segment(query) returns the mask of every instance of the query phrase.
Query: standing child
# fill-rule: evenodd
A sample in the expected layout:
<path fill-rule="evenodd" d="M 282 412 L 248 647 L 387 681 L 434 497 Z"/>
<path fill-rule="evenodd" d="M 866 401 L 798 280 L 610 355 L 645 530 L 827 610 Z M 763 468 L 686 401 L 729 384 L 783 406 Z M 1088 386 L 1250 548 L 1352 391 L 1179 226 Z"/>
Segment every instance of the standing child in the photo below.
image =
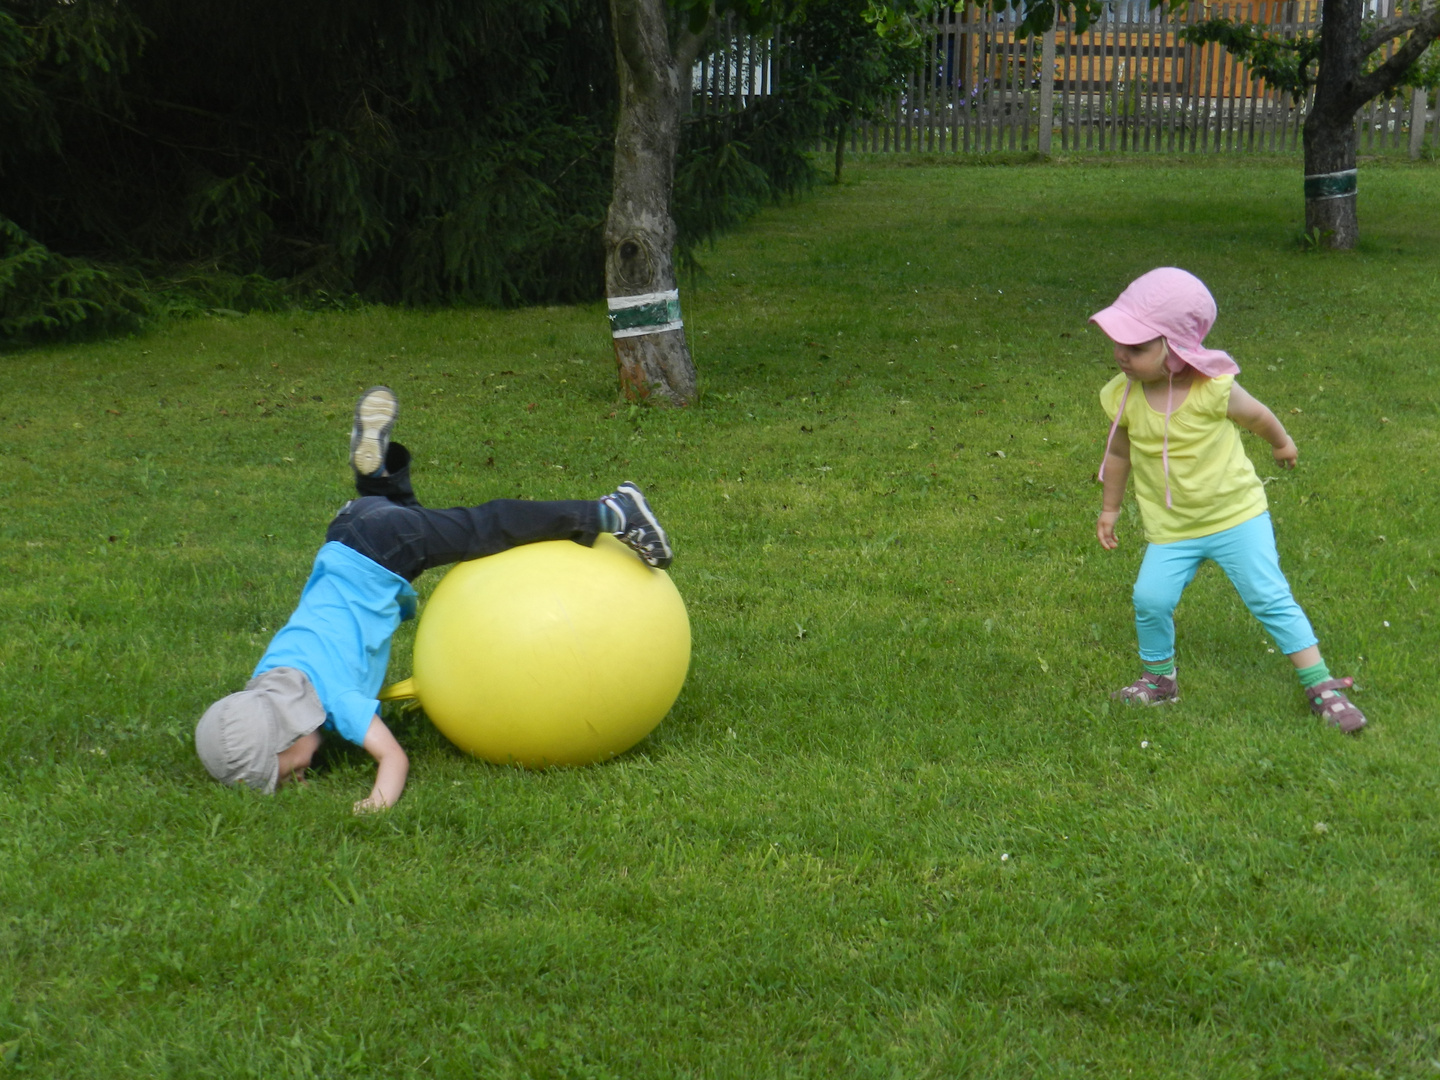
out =
<path fill-rule="evenodd" d="M 1359 733 L 1367 719 L 1345 694 L 1353 679 L 1331 677 L 1308 619 L 1294 599 L 1280 567 L 1264 488 L 1241 444 L 1236 424 L 1270 442 L 1277 465 L 1294 468 L 1297 448 L 1274 413 L 1233 381 L 1240 368 L 1227 353 L 1202 346 L 1218 312 L 1213 298 L 1200 279 L 1178 268 L 1159 268 L 1133 281 L 1113 304 L 1091 317 L 1114 343 L 1114 358 L 1121 371 L 1100 391 L 1101 403 L 1113 419 L 1099 475 L 1104 489 L 1096 536 L 1106 550 L 1116 548 L 1115 528 L 1131 471 L 1148 545 L 1133 593 L 1140 658 L 1146 670 L 1138 680 L 1112 695 L 1120 700 L 1154 705 L 1179 699 L 1173 615 L 1182 593 L 1206 558 L 1216 562 L 1295 668 L 1313 712 L 1346 733 Z"/>
<path fill-rule="evenodd" d="M 494 500 L 478 506 L 438 510 L 421 507 L 410 484 L 408 451 L 389 437 L 399 411 L 395 393 L 383 386 L 366 391 L 356 406 L 350 456 L 358 497 L 345 504 L 331 523 L 293 616 L 272 640 L 244 689 L 211 705 L 196 726 L 196 750 L 211 776 L 226 784 L 242 783 L 267 793 L 304 773 L 320 743 L 322 727 L 363 748 L 377 761 L 376 782 L 368 798 L 355 804 L 356 812 L 388 808 L 398 800 L 408 777 L 409 759 L 379 715 L 377 695 L 385 675 L 391 639 L 400 622 L 414 616 L 417 596 L 411 584 L 424 570 L 489 555 L 535 541 L 569 539 L 590 546 L 601 531 L 615 534 L 649 565 L 662 569 L 670 564 L 673 551 L 638 487 L 628 482 L 597 501 Z"/>

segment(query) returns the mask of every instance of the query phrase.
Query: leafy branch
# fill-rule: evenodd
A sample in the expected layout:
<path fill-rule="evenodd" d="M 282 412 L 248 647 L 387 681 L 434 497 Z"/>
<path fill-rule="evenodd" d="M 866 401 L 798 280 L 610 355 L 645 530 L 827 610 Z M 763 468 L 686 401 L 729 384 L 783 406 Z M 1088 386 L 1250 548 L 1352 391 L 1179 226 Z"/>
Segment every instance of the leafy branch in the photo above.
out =
<path fill-rule="evenodd" d="M 1426 12 L 1418 11 L 1388 21 L 1367 20 L 1362 29 L 1362 46 L 1366 61 L 1362 79 L 1356 89 L 1356 95 L 1392 97 L 1405 87 L 1433 88 L 1440 83 L 1440 51 L 1433 44 L 1440 35 L 1440 8 Z M 1317 32 L 1283 37 L 1272 34 L 1266 25 L 1215 17 L 1195 24 L 1182 31 L 1183 38 L 1194 44 L 1218 43 L 1271 85 L 1288 92 L 1297 105 L 1317 83 L 1322 40 Z M 1395 54 L 1383 63 L 1376 59 L 1377 53 L 1388 42 L 1406 33 L 1412 34 Z"/>

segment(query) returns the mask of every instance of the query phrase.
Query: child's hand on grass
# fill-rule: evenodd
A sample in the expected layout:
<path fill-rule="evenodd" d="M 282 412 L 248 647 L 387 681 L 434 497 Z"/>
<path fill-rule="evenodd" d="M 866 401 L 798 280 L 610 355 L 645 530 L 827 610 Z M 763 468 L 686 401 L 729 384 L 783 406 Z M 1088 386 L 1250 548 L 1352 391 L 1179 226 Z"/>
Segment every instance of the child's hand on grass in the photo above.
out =
<path fill-rule="evenodd" d="M 1115 534 L 1115 526 L 1120 516 L 1121 511 L 1102 511 L 1098 517 L 1096 531 L 1098 540 L 1106 550 L 1111 550 L 1119 546 Z"/>
<path fill-rule="evenodd" d="M 386 809 L 394 805 L 403 793 L 408 775 L 408 757 L 380 717 L 376 715 L 372 719 L 362 746 L 377 762 L 377 774 L 373 790 L 367 798 L 354 804 L 354 814 L 366 814 Z"/>

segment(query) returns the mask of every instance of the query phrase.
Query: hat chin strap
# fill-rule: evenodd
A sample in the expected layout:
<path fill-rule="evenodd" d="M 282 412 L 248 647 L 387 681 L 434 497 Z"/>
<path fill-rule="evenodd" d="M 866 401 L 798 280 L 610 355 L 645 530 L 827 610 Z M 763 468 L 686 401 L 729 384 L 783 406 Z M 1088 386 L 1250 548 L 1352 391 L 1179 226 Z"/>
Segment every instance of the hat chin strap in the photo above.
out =
<path fill-rule="evenodd" d="M 1110 429 L 1101 463 L 1097 475 L 1097 480 L 1103 483 L 1105 475 L 1105 465 L 1120 419 L 1124 412 L 1133 381 L 1127 378 L 1126 386 Z"/>
<path fill-rule="evenodd" d="M 1165 484 L 1165 497 L 1167 510 L 1172 507 L 1171 490 L 1169 480 L 1168 457 L 1168 428 L 1172 411 L 1173 395 L 1173 384 L 1174 372 L 1169 370 L 1167 365 L 1168 374 L 1166 407 L 1162 443 L 1162 461 Z"/>
<path fill-rule="evenodd" d="M 1168 468 L 1168 428 L 1173 408 L 1173 372 L 1168 372 L 1167 395 L 1162 442 L 1162 464 L 1165 482 L 1165 498 L 1167 510 L 1173 507 Z M 1120 419 L 1124 412 L 1134 380 L 1127 379 L 1126 386 L 1110 429 L 1101 463 L 1097 475 L 1097 481 L 1104 482 L 1106 462 Z"/>

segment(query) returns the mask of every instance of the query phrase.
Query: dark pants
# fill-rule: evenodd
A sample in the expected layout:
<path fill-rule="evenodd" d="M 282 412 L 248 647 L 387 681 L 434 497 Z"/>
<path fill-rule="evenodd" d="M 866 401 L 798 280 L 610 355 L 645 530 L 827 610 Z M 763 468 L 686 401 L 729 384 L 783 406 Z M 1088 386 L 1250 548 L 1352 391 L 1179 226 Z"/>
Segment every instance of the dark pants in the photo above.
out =
<path fill-rule="evenodd" d="M 571 500 L 561 501 L 495 500 L 476 506 L 437 510 L 422 507 L 413 491 L 409 476 L 410 454 L 400 443 L 389 444 L 384 476 L 355 477 L 358 497 L 344 506 L 327 529 L 326 540 L 343 543 L 410 582 L 424 570 L 498 553 L 509 548 L 538 541 L 568 539 L 590 547 L 602 529 L 598 501 Z"/>

